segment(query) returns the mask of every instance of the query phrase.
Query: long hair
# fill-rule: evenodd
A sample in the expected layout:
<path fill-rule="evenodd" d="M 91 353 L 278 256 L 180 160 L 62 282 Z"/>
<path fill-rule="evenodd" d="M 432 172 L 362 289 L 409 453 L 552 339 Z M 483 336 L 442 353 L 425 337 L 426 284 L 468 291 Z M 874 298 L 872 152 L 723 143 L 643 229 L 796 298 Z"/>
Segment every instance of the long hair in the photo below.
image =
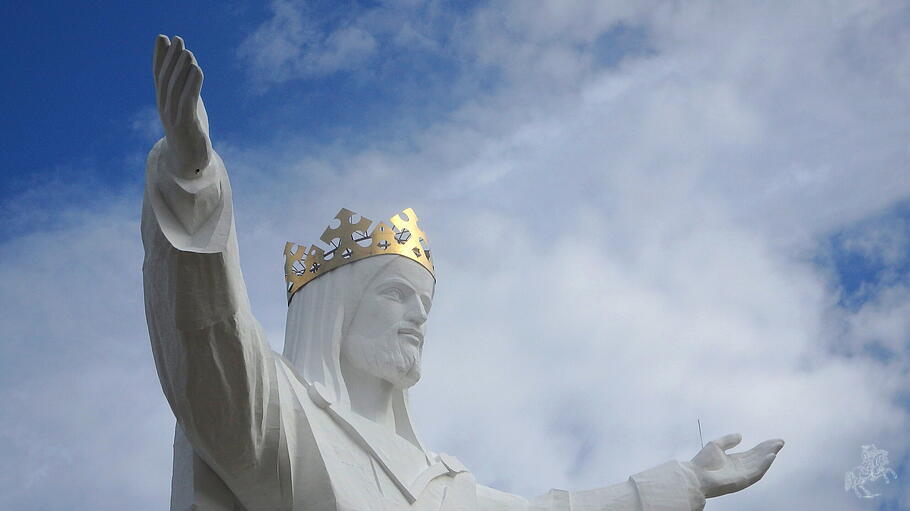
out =
<path fill-rule="evenodd" d="M 332 401 L 349 408 L 351 400 L 341 369 L 341 347 L 365 291 L 382 270 L 400 256 L 391 254 L 372 257 L 344 265 L 312 281 L 294 294 L 288 309 L 283 355 L 306 384 L 321 383 L 332 395 Z M 416 434 L 411 418 L 406 389 L 395 389 L 393 399 L 393 411 L 397 433 L 420 449 L 424 449 Z"/>

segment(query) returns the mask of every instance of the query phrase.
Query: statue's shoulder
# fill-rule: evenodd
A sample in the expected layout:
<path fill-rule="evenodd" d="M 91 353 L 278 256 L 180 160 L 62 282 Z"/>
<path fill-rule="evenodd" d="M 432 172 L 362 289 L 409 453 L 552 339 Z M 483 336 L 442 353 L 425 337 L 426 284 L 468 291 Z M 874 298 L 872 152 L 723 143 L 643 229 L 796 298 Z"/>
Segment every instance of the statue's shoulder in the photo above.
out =
<path fill-rule="evenodd" d="M 333 431 L 337 429 L 337 425 L 332 417 L 330 408 L 334 403 L 333 395 L 318 383 L 309 383 L 298 373 L 290 362 L 280 354 L 272 352 L 276 370 L 279 401 L 282 411 L 283 428 L 288 431 L 293 431 L 296 436 L 306 436 L 311 438 L 315 441 L 320 432 Z"/>
<path fill-rule="evenodd" d="M 278 377 L 279 392 L 281 393 L 281 402 L 283 406 L 286 404 L 295 403 L 303 412 L 308 413 L 315 409 L 324 408 L 318 401 L 313 399 L 310 389 L 312 385 L 302 378 L 289 361 L 279 353 L 274 352 L 272 353 Z"/>

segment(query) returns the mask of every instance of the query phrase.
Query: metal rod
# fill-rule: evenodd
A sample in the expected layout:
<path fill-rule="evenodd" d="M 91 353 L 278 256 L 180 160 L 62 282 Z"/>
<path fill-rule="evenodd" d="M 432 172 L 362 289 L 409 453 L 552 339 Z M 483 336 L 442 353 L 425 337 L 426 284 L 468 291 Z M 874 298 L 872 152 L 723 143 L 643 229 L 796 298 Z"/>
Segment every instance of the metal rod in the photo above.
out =
<path fill-rule="evenodd" d="M 698 424 L 699 436 L 701 444 L 701 447 L 704 448 L 704 444 L 702 434 L 702 430 L 700 422 L 700 419 L 697 419 Z"/>

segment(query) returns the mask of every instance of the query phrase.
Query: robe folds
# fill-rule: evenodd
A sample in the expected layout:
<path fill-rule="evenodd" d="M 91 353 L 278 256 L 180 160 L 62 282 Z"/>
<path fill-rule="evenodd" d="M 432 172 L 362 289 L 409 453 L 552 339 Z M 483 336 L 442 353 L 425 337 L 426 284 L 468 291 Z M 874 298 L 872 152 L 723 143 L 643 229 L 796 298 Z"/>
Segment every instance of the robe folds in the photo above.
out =
<path fill-rule="evenodd" d="M 153 354 L 164 394 L 176 418 L 171 510 L 292 511 L 686 511 L 703 509 L 705 501 L 692 471 L 674 460 L 630 476 L 627 481 L 598 489 L 576 492 L 553 490 L 540 497 L 527 499 L 480 485 L 471 472 L 454 456 L 426 451 L 351 411 L 317 383 L 305 381 L 285 358 L 271 350 L 258 323 L 252 315 L 240 269 L 229 180 L 222 159 L 215 152 L 208 167 L 193 179 L 181 179 L 165 165 L 166 139 L 156 143 L 148 158 L 141 230 L 145 253 L 143 268 L 146 313 Z"/>

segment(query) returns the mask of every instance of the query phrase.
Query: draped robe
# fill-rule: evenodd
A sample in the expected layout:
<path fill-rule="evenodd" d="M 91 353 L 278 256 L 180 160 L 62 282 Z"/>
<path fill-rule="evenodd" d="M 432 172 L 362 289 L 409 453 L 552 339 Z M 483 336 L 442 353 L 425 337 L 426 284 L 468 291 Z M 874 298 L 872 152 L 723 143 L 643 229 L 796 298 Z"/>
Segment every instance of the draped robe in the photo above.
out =
<path fill-rule="evenodd" d="M 477 484 L 473 475 L 456 457 L 427 450 L 416 440 L 408 414 L 400 435 L 350 411 L 349 402 L 326 381 L 312 381 L 300 364 L 272 351 L 252 314 L 240 268 L 229 181 L 222 159 L 214 152 L 210 164 L 193 179 L 181 179 L 166 164 L 167 140 L 161 139 L 149 153 L 141 228 L 145 254 L 143 267 L 146 313 L 152 349 L 162 388 L 176 419 L 171 511 L 201 510 L 432 511 L 678 511 L 703 509 L 705 500 L 690 469 L 674 460 L 631 476 L 627 481 L 598 489 L 576 492 L 555 490 L 529 500 Z M 406 397 L 399 405 L 406 412 Z M 298 339 L 285 338 L 292 346 Z"/>

